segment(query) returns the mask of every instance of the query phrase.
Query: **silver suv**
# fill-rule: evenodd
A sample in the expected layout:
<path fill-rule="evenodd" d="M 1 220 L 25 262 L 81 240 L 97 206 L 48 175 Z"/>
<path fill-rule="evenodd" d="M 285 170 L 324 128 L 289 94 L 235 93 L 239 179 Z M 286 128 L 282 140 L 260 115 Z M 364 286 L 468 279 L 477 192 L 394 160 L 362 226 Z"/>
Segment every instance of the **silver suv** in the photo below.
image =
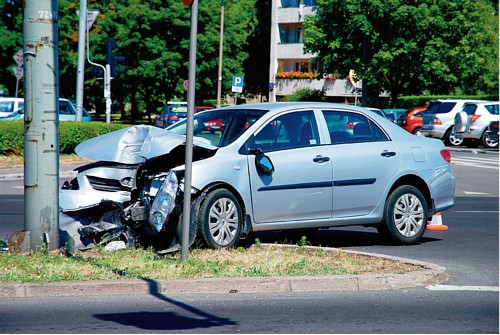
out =
<path fill-rule="evenodd" d="M 465 103 L 461 112 L 456 115 L 454 123 L 455 127 L 454 132 L 461 135 L 465 139 L 470 139 L 475 146 L 480 140 L 485 148 L 493 148 L 498 146 L 498 140 L 491 136 L 486 130 L 492 121 L 500 121 L 499 108 L 499 101 L 496 102 L 474 103 Z"/>
<path fill-rule="evenodd" d="M 472 103 L 477 102 L 487 102 L 480 100 L 441 99 L 437 100 L 431 101 L 427 109 L 424 113 L 422 126 L 421 130 L 421 134 L 428 137 L 432 137 L 442 139 L 446 145 L 451 145 L 456 146 L 461 145 L 463 141 L 463 136 L 453 133 L 455 115 L 462 110 L 464 104 L 470 102 Z"/>

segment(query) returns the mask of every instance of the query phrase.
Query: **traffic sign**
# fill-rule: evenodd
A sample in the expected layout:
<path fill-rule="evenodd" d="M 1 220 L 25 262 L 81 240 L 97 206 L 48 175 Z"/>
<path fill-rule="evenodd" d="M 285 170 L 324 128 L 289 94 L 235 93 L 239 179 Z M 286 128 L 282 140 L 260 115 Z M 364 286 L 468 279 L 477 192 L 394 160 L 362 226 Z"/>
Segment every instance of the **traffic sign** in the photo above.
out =
<path fill-rule="evenodd" d="M 183 86 L 185 90 L 188 90 L 188 80 L 186 80 L 183 82 Z"/>
<path fill-rule="evenodd" d="M 18 80 L 22 79 L 24 74 L 24 72 L 23 67 L 14 67 L 12 68 L 15 75 L 17 79 Z"/>
<path fill-rule="evenodd" d="M 244 76 L 233 76 L 232 79 L 232 92 L 235 92 L 242 93 L 243 88 L 244 84 Z"/>
<path fill-rule="evenodd" d="M 91 9 L 87 10 L 87 32 L 90 30 L 96 19 L 99 13 L 99 10 L 94 9 Z M 79 10 L 76 11 L 76 12 L 79 17 Z"/>
<path fill-rule="evenodd" d="M 23 49 L 19 49 L 14 55 L 13 58 L 19 67 L 22 67 L 24 63 L 23 53 Z"/>

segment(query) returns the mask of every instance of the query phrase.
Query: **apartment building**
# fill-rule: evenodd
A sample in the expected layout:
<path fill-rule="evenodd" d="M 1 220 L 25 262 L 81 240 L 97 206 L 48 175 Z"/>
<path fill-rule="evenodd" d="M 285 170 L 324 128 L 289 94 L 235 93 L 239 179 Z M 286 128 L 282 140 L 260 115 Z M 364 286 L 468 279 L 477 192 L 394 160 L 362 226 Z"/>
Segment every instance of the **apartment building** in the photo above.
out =
<path fill-rule="evenodd" d="M 321 67 L 310 61 L 315 55 L 303 52 L 303 23 L 306 15 L 315 15 L 316 0 L 273 0 L 271 18 L 271 42 L 269 84 L 269 101 L 277 101 L 301 88 L 306 88 L 318 90 L 324 90 L 327 96 L 334 100 L 342 101 L 346 98 L 350 98 L 355 96 L 354 88 L 351 82 L 346 79 L 347 73 L 340 76 L 340 78 L 323 73 Z M 361 87 L 359 82 L 357 87 Z"/>

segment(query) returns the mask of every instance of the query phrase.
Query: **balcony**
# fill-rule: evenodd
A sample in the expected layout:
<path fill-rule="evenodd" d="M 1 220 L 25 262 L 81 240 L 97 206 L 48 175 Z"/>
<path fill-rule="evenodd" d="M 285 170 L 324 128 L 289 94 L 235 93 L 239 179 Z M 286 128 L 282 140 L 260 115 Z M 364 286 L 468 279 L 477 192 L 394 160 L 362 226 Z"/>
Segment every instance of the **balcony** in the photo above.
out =
<path fill-rule="evenodd" d="M 276 95 L 282 96 L 291 94 L 300 89 L 323 90 L 325 91 L 326 96 L 331 96 L 350 97 L 354 96 L 354 92 L 352 84 L 348 81 L 344 79 L 331 80 L 319 79 L 276 79 L 275 86 Z M 361 88 L 361 80 L 356 85 Z"/>
<path fill-rule="evenodd" d="M 286 23 L 292 23 L 303 22 L 304 20 L 305 15 L 309 15 L 310 14 L 314 15 L 315 13 L 315 7 L 302 7 L 302 15 L 298 15 L 300 14 L 300 8 L 296 7 L 294 8 L 278 8 L 278 22 L 279 24 Z"/>
<path fill-rule="evenodd" d="M 303 43 L 289 43 L 281 44 L 281 43 L 277 45 L 277 50 L 276 54 L 278 59 L 305 59 L 312 58 L 314 54 L 304 53 L 303 48 Z"/>

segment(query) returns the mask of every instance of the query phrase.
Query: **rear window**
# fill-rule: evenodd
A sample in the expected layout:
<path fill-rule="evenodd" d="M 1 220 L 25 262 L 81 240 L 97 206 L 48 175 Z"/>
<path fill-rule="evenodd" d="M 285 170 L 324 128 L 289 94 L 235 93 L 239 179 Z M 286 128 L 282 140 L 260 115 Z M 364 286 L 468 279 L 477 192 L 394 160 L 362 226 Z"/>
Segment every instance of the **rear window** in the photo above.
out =
<path fill-rule="evenodd" d="M 437 101 L 439 102 L 431 102 L 431 103 L 427 109 L 426 113 L 437 114 L 442 114 L 450 112 L 455 106 L 457 102 L 441 102 Z"/>
<path fill-rule="evenodd" d="M 499 115 L 499 105 L 497 104 L 493 105 L 485 105 L 485 107 L 488 111 L 490 114 L 495 115 Z"/>

